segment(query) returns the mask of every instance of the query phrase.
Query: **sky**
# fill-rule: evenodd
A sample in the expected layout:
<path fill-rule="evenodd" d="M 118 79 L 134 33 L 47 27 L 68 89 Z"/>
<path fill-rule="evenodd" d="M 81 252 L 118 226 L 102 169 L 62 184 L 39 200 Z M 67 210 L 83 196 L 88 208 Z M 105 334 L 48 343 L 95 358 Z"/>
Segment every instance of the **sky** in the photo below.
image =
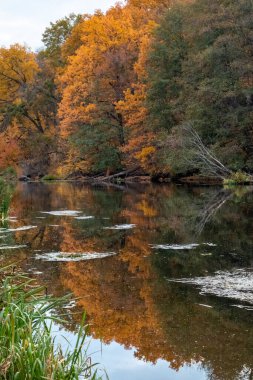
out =
<path fill-rule="evenodd" d="M 25 43 L 35 51 L 43 46 L 41 39 L 42 34 L 51 21 L 55 21 L 73 12 L 76 13 L 93 13 L 95 9 L 101 9 L 104 11 L 115 4 L 116 0 L 0 0 L 0 46 L 9 46 L 9 45 L 17 42 L 23 44 Z"/>

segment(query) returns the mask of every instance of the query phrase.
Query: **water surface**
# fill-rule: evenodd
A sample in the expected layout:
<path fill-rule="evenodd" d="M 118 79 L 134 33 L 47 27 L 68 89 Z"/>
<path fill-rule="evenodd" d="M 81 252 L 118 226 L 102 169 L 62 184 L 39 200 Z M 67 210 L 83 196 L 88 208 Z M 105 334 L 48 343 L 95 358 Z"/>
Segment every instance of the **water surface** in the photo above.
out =
<path fill-rule="evenodd" d="M 90 187 L 76 184 L 57 183 L 53 184 L 19 184 L 14 192 L 9 220 L 4 222 L 0 230 L 0 256 L 2 264 L 19 261 L 22 268 L 36 278 L 39 283 L 45 285 L 49 293 L 60 296 L 71 292 L 78 300 L 65 309 L 67 320 L 66 325 L 56 327 L 60 336 L 63 332 L 73 343 L 81 318 L 81 312 L 86 309 L 92 341 L 89 349 L 94 360 L 99 362 L 101 367 L 105 367 L 111 380 L 207 380 L 241 380 L 252 378 L 253 353 L 253 191 L 249 188 L 226 190 L 218 188 L 191 188 L 157 185 L 137 185 L 129 187 Z"/>

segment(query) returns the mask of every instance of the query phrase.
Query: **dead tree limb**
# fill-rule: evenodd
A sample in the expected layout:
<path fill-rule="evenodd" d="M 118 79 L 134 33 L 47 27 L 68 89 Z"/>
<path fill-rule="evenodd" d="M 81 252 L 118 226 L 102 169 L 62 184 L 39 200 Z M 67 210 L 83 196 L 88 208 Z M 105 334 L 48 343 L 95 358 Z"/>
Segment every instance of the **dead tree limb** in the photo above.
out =
<path fill-rule="evenodd" d="M 232 174 L 232 171 L 222 164 L 222 162 L 212 153 L 210 151 L 204 144 L 202 140 L 199 135 L 190 123 L 188 123 L 182 127 L 184 133 L 186 133 L 187 141 L 188 146 L 193 149 L 195 158 L 205 169 L 207 173 L 223 179 L 226 178 Z"/>
<path fill-rule="evenodd" d="M 98 182 L 108 182 L 112 181 L 116 179 L 125 178 L 130 175 L 133 174 L 141 168 L 139 167 L 135 167 L 135 168 L 127 170 L 125 170 L 115 174 L 107 176 L 93 177 L 90 178 L 91 181 Z"/>

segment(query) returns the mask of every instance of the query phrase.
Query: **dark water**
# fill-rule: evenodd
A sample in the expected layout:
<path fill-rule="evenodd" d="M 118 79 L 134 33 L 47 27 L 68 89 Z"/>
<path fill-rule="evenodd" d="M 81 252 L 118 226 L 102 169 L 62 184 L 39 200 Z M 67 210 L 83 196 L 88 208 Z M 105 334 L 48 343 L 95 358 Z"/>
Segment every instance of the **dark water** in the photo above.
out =
<path fill-rule="evenodd" d="M 2 263 L 19 261 L 22 268 L 31 274 L 52 293 L 57 296 L 72 292 L 79 300 L 64 310 L 68 313 L 66 324 L 60 329 L 70 340 L 74 341 L 82 310 L 86 309 L 92 340 L 89 350 L 93 355 L 93 359 L 105 367 L 111 380 L 196 380 L 213 379 L 217 380 L 252 379 L 253 370 L 253 190 L 246 188 L 231 190 L 148 185 L 125 188 L 115 187 L 108 188 L 90 187 L 65 183 L 61 184 L 19 184 L 13 195 L 10 216 L 17 218 L 4 222 L 0 231 L 0 254 Z"/>

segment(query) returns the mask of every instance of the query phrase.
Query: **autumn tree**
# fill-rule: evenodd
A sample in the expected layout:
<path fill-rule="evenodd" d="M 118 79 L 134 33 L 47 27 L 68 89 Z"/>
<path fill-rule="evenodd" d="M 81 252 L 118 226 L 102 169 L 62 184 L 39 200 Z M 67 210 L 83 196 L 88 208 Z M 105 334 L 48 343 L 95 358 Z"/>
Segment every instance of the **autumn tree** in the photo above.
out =
<path fill-rule="evenodd" d="M 138 74 L 134 67 L 139 59 L 140 47 L 144 46 L 143 37 L 148 35 L 150 30 L 154 27 L 154 21 L 157 17 L 157 10 L 162 5 L 171 3 L 167 1 L 152 1 L 144 8 L 141 3 L 129 1 L 126 5 L 116 5 L 105 14 L 98 11 L 90 18 L 85 20 L 72 30 L 77 33 L 77 41 L 81 38 L 82 44 L 73 56 L 69 58 L 65 72 L 60 78 L 62 98 L 59 109 L 60 124 L 62 133 L 72 141 L 71 157 L 69 161 L 73 163 L 74 155 L 76 168 L 85 172 L 114 171 L 126 165 L 128 160 L 122 159 L 127 143 L 129 129 L 124 128 L 126 117 L 124 107 L 129 107 L 125 104 L 121 103 L 126 96 L 130 102 L 134 101 L 131 96 L 139 91 L 136 86 Z M 146 140 L 147 148 L 143 151 L 145 133 L 140 124 L 138 133 L 142 140 L 141 147 L 138 151 L 141 155 L 140 160 L 145 160 L 154 150 Z M 134 158 L 127 163 L 134 164 L 138 159 Z M 65 45 L 71 40 L 71 35 Z"/>
<path fill-rule="evenodd" d="M 78 149 L 76 167 L 86 172 L 94 172 L 107 170 L 114 171 L 121 167 L 120 148 L 124 143 L 124 131 L 122 117 L 116 108 L 117 102 L 123 98 L 125 89 L 133 82 L 134 76 L 133 66 L 136 60 L 139 37 L 137 32 L 132 27 L 131 20 L 124 7 L 118 5 L 108 11 L 106 15 L 98 12 L 90 19 L 82 23 L 82 45 L 70 59 L 65 72 L 60 79 L 62 90 L 62 101 L 59 108 L 59 114 L 61 121 L 61 130 L 63 135 L 71 136 L 71 140 Z"/>
<path fill-rule="evenodd" d="M 56 119 L 56 107 L 57 103 L 54 94 L 54 89 L 51 84 L 47 79 L 47 71 L 43 66 L 34 53 L 30 51 L 27 47 L 16 44 L 8 48 L 0 48 L 0 114 L 1 120 L 0 129 L 2 136 L 4 142 L 12 141 L 12 146 L 18 145 L 22 147 L 22 154 L 20 158 L 28 162 L 36 152 L 35 147 L 38 138 L 44 149 L 45 154 L 40 157 L 37 157 L 39 161 L 45 160 L 46 152 L 51 149 L 48 137 L 55 125 Z"/>
<path fill-rule="evenodd" d="M 117 103 L 117 110 L 122 116 L 124 125 L 125 137 L 125 144 L 122 148 L 123 160 L 125 166 L 129 168 L 136 166 L 140 166 L 144 171 L 152 173 L 154 167 L 154 163 L 152 159 L 154 157 L 156 149 L 154 145 L 155 143 L 155 136 L 148 126 L 148 110 L 146 106 L 147 92 L 147 81 L 146 64 L 147 54 L 151 41 L 151 32 L 155 26 L 155 24 L 150 24 L 142 38 L 140 44 L 140 51 L 138 59 L 134 67 L 134 70 L 136 74 L 136 82 L 132 84 L 131 88 L 125 89 L 124 98 Z"/>

